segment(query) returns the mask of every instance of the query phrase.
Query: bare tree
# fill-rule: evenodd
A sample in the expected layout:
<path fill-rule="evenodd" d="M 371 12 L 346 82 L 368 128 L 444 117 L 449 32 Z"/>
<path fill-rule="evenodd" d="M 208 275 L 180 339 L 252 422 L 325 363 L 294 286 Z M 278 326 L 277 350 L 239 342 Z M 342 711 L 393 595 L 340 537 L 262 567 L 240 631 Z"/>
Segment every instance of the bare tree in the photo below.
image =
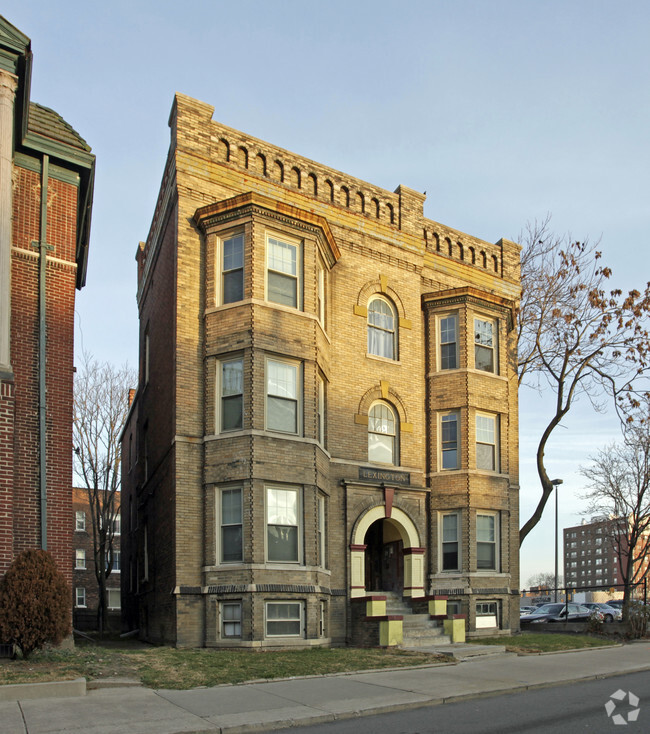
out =
<path fill-rule="evenodd" d="M 646 559 L 650 551 L 650 426 L 645 416 L 636 416 L 636 420 L 623 423 L 623 439 L 621 443 L 611 445 L 601 450 L 591 459 L 592 465 L 580 468 L 582 475 L 587 479 L 589 488 L 584 497 L 589 503 L 585 513 L 602 515 L 609 518 L 607 536 L 615 552 L 624 586 L 624 609 L 626 611 L 633 586 L 642 580 L 647 573 Z"/>
<path fill-rule="evenodd" d="M 541 222 L 531 223 L 519 239 L 522 244 L 522 297 L 518 317 L 518 377 L 520 385 L 526 384 L 540 390 L 549 389 L 555 394 L 552 414 L 538 442 L 536 460 L 542 493 L 535 510 L 520 530 L 520 545 L 540 520 L 553 488 L 545 463 L 545 450 L 551 436 L 581 395 L 588 398 L 597 411 L 612 397 L 617 410 L 637 404 L 637 396 L 642 390 L 639 384 L 650 364 L 649 338 L 647 322 L 650 311 L 650 283 L 643 293 L 631 290 L 626 296 L 619 290 L 605 290 L 612 271 L 600 263 L 601 254 L 593 243 L 573 241 L 569 236 L 559 237 L 549 231 L 550 216 Z"/>
<path fill-rule="evenodd" d="M 81 367 L 75 377 L 73 423 L 74 467 L 77 478 L 87 490 L 92 526 L 95 576 L 98 584 L 98 629 L 101 635 L 107 626 L 107 601 L 106 582 L 113 569 L 113 543 L 120 485 L 121 467 L 120 434 L 128 412 L 128 388 L 137 381 L 136 373 L 127 366 L 117 368 L 109 363 L 101 364 L 85 353 Z"/>
<path fill-rule="evenodd" d="M 554 573 L 548 572 L 541 572 L 531 576 L 528 580 L 528 588 L 535 587 L 545 588 L 549 590 L 555 590 L 555 577 Z M 561 576 L 558 576 L 558 588 L 563 586 L 563 580 Z"/>

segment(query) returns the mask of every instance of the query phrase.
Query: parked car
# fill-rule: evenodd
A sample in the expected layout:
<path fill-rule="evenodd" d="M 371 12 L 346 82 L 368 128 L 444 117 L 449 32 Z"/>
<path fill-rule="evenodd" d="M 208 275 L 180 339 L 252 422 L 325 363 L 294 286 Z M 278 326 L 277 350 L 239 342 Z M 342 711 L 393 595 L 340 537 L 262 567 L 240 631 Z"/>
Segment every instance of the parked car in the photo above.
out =
<path fill-rule="evenodd" d="M 585 606 L 573 603 L 568 604 L 568 613 L 566 603 L 552 603 L 542 605 L 531 613 L 520 618 L 521 623 L 532 624 L 538 623 L 561 622 L 567 621 L 574 622 L 586 622 L 592 615 L 596 615 L 596 618 L 603 619 L 599 611 L 589 609 Z"/>
<path fill-rule="evenodd" d="M 520 609 L 520 616 L 529 614 L 534 611 L 535 611 L 537 607 L 533 606 L 521 606 Z"/>
<path fill-rule="evenodd" d="M 589 602 L 582 604 L 590 609 L 600 611 L 603 616 L 603 621 L 606 622 L 620 621 L 622 618 L 622 609 L 612 606 L 607 603 Z"/>
<path fill-rule="evenodd" d="M 623 606 L 623 600 L 621 599 L 613 599 L 615 600 L 610 600 L 606 602 L 608 606 L 622 610 Z"/>

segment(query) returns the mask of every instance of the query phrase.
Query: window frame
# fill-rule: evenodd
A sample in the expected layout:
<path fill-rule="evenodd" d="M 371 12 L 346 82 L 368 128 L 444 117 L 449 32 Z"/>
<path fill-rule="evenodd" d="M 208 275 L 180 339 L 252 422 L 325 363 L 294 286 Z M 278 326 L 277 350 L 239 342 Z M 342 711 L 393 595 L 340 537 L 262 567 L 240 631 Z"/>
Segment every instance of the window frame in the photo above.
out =
<path fill-rule="evenodd" d="M 460 571 L 462 567 L 461 550 L 461 537 L 462 531 L 461 518 L 461 513 L 458 509 L 451 511 L 445 511 L 440 513 L 439 537 L 440 559 L 439 567 L 441 572 L 446 573 L 456 573 Z M 456 535 L 455 540 L 446 542 L 444 532 L 445 517 L 455 517 L 456 521 Z M 452 567 L 445 567 L 445 545 L 450 545 L 455 543 L 456 549 L 456 565 Z"/>
<path fill-rule="evenodd" d="M 480 600 L 475 603 L 476 629 L 495 628 L 499 628 L 500 624 L 500 604 L 498 600 Z M 485 624 L 479 623 L 479 619 L 484 619 L 487 623 Z M 494 624 L 489 623 L 493 618 Z"/>
<path fill-rule="evenodd" d="M 458 369 L 460 357 L 459 342 L 459 317 L 458 313 L 451 313 L 447 314 L 440 314 L 437 318 L 438 352 L 438 367 L 439 371 L 444 371 Z M 443 341 L 443 330 L 442 325 L 445 320 L 453 320 L 454 324 L 454 341 Z M 443 347 L 450 345 L 454 343 L 454 366 L 444 366 Z"/>
<path fill-rule="evenodd" d="M 460 469 L 460 413 L 456 410 L 451 411 L 444 411 L 439 414 L 439 471 L 452 471 Z M 445 448 L 445 445 L 452 443 L 449 441 L 445 441 L 444 426 L 445 422 L 449 422 L 452 418 L 454 419 L 456 432 L 454 448 Z M 455 451 L 456 457 L 455 466 L 445 466 L 445 452 L 450 452 Z"/>
<path fill-rule="evenodd" d="M 369 298 L 367 306 L 367 353 L 371 356 L 392 361 L 398 361 L 399 356 L 398 347 L 398 341 L 399 319 L 395 304 L 387 297 L 380 293 L 375 293 Z M 380 302 L 386 305 L 391 313 L 391 317 L 393 322 L 392 329 L 376 324 L 371 324 L 371 313 L 374 313 L 371 309 L 373 303 Z M 392 334 L 390 341 L 391 355 L 377 353 L 382 350 L 373 351 L 371 347 L 371 335 L 375 334 L 379 335 Z M 384 340 L 377 340 L 381 345 Z"/>
<path fill-rule="evenodd" d="M 264 629 L 266 638 L 289 637 L 304 637 L 304 621 L 305 617 L 303 601 L 287 600 L 269 600 L 265 602 L 265 620 Z M 294 606 L 298 608 L 298 614 L 275 619 L 270 619 L 269 614 L 269 608 L 273 606 Z M 269 632 L 269 624 L 280 623 L 278 622 L 299 624 L 297 633 L 283 634 L 276 634 Z"/>
<path fill-rule="evenodd" d="M 321 568 L 327 568 L 327 499 L 324 494 L 319 493 L 317 499 L 317 565 Z"/>
<path fill-rule="evenodd" d="M 238 303 L 244 300 L 245 274 L 245 230 L 234 230 L 217 235 L 216 241 L 215 254 L 216 275 L 215 282 L 215 306 L 228 305 L 234 303 Z M 226 269 L 224 260 L 226 253 L 226 244 L 241 238 L 241 266 Z M 240 282 L 241 298 L 226 300 L 226 289 L 225 284 L 226 274 L 235 273 L 239 272 L 238 285 Z"/>
<path fill-rule="evenodd" d="M 87 566 L 86 565 L 86 550 L 78 548 L 75 551 L 75 570 L 86 570 Z"/>
<path fill-rule="evenodd" d="M 265 239 L 265 300 L 270 303 L 298 310 L 302 310 L 303 306 L 303 278 L 302 269 L 303 253 L 302 255 L 303 245 L 302 241 L 279 233 L 270 232 L 266 232 Z M 295 274 L 273 268 L 269 264 L 271 249 L 271 239 L 275 242 L 286 246 L 295 250 Z M 295 283 L 295 304 L 286 303 L 272 298 L 269 274 L 274 273 L 283 278 L 292 279 Z"/>
<path fill-rule="evenodd" d="M 319 321 L 324 331 L 326 330 L 327 304 L 327 271 L 324 263 L 320 256 L 318 256 L 317 265 L 317 277 L 316 312 Z"/>
<path fill-rule="evenodd" d="M 391 404 L 384 400 L 377 400 L 372 403 L 368 411 L 368 462 L 375 464 L 381 464 L 385 466 L 399 466 L 399 434 L 400 428 L 399 415 L 395 407 Z M 374 451 L 371 445 L 371 436 L 392 436 L 392 461 L 388 462 L 377 460 L 370 451 Z M 371 414 L 378 407 L 385 407 L 392 415 L 394 428 L 393 433 L 382 431 L 371 430 L 371 425 L 378 419 L 373 418 Z M 377 449 L 374 449 L 375 454 Z"/>
<path fill-rule="evenodd" d="M 266 484 L 265 489 L 265 557 L 267 563 L 300 565 L 303 557 L 302 538 L 304 526 L 302 512 L 302 491 L 300 487 L 274 484 Z M 295 495 L 295 523 L 288 523 L 270 522 L 270 514 L 273 508 L 270 499 L 270 492 L 281 492 Z M 283 528 L 295 528 L 295 556 L 290 558 L 271 557 L 272 545 L 270 541 L 270 531 L 272 527 Z"/>
<path fill-rule="evenodd" d="M 294 435 L 298 436 L 302 435 L 302 406 L 303 396 L 302 373 L 302 363 L 298 361 L 279 358 L 280 357 L 267 356 L 265 360 L 265 430 L 288 435 Z M 290 367 L 294 370 L 295 378 L 294 386 L 295 390 L 295 396 L 291 397 L 269 392 L 269 381 L 270 375 L 269 364 L 271 363 L 282 365 L 286 367 Z M 269 406 L 269 398 L 274 398 L 275 400 L 291 402 L 295 404 L 295 430 L 283 430 L 282 428 L 271 426 L 269 422 L 269 417 L 271 413 Z"/>
<path fill-rule="evenodd" d="M 500 572 L 500 513 L 496 511 L 481 510 L 476 512 L 475 524 L 476 530 L 476 568 L 478 572 L 496 573 Z M 492 519 L 493 523 L 493 540 L 480 539 L 479 534 L 479 517 L 488 517 Z M 488 545 L 493 548 L 494 560 L 494 564 L 490 566 L 479 566 L 479 545 Z"/>
<path fill-rule="evenodd" d="M 243 505 L 244 496 L 243 491 L 243 486 L 239 485 L 230 485 L 217 488 L 217 546 L 216 550 L 217 560 L 218 564 L 233 564 L 242 563 L 244 559 Z M 240 511 L 239 522 L 224 522 L 224 497 L 226 493 L 232 493 L 239 492 L 240 501 L 239 506 Z M 226 558 L 224 528 L 235 528 L 239 526 L 239 558 Z"/>
<path fill-rule="evenodd" d="M 475 424 L 475 465 L 477 470 L 498 473 L 500 472 L 500 416 L 496 414 L 476 412 L 474 424 Z M 479 419 L 491 419 L 493 428 L 493 441 L 479 440 Z M 491 446 L 493 459 L 491 468 L 479 464 L 479 446 Z"/>
<path fill-rule="evenodd" d="M 121 609 L 121 590 L 116 588 L 106 588 L 107 594 L 106 600 L 107 602 L 107 609 L 116 611 Z M 113 595 L 117 594 L 119 599 L 119 606 L 111 606 L 110 601 L 111 592 L 113 592 Z"/>
<path fill-rule="evenodd" d="M 117 548 L 112 548 L 111 553 L 112 568 L 111 571 L 113 573 L 121 573 L 121 549 Z"/>
<path fill-rule="evenodd" d="M 225 433 L 230 433 L 243 430 L 244 424 L 244 355 L 236 355 L 217 359 L 216 364 L 215 415 L 215 434 L 219 435 Z M 236 363 L 241 363 L 241 393 L 233 393 L 228 395 L 224 395 L 224 388 L 225 384 L 224 375 L 224 370 L 227 366 Z M 224 406 L 224 402 L 238 397 L 240 402 L 239 417 L 240 426 L 224 428 L 223 424 L 226 413 Z"/>
<path fill-rule="evenodd" d="M 219 602 L 220 632 L 221 639 L 241 639 L 242 635 L 242 601 L 228 600 Z M 238 618 L 227 619 L 225 611 L 227 607 L 238 610 Z M 233 625 L 238 632 L 234 634 L 230 634 L 226 632 L 226 625 Z"/>
<path fill-rule="evenodd" d="M 325 427 L 326 429 L 326 382 L 324 378 L 319 372 L 317 376 L 317 401 L 316 424 L 317 433 L 316 438 L 318 443 L 325 449 L 326 444 Z"/>
<path fill-rule="evenodd" d="M 491 374 L 499 374 L 498 336 L 499 334 L 498 321 L 499 320 L 488 316 L 474 315 L 473 319 L 474 351 L 474 369 Z M 488 324 L 491 326 L 491 333 L 492 345 L 485 344 L 479 341 L 481 334 L 477 327 L 477 323 Z M 478 366 L 480 361 L 477 357 L 479 349 L 491 350 L 491 360 L 492 362 L 491 369 L 487 369 Z"/>
<path fill-rule="evenodd" d="M 87 602 L 86 595 L 86 588 L 82 586 L 83 587 L 75 587 L 75 608 L 87 608 L 86 600 Z"/>
<path fill-rule="evenodd" d="M 86 515 L 85 511 L 81 510 L 77 510 L 75 513 L 75 532 L 82 532 L 86 531 Z"/>

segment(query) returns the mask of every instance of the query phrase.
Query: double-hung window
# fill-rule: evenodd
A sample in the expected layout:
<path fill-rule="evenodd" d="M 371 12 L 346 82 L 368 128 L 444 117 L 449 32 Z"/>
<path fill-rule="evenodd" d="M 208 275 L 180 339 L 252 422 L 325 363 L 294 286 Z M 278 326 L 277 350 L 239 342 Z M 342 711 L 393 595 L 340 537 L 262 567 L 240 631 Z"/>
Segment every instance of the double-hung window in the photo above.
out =
<path fill-rule="evenodd" d="M 86 527 L 86 515 L 84 511 L 76 511 L 75 516 L 75 531 L 85 531 Z"/>
<path fill-rule="evenodd" d="M 303 606 L 301 602 L 266 602 L 266 637 L 281 636 L 300 636 L 302 633 L 302 613 Z"/>
<path fill-rule="evenodd" d="M 299 533 L 300 527 L 299 516 L 300 508 L 299 493 L 297 489 L 267 487 L 266 494 L 267 528 L 267 557 L 270 562 L 299 562 Z"/>
<path fill-rule="evenodd" d="M 496 323 L 492 320 L 476 318 L 474 320 L 475 348 L 475 368 L 482 371 L 493 372 L 497 372 L 497 356 L 496 352 L 497 334 Z"/>
<path fill-rule="evenodd" d="M 218 407 L 218 423 L 220 432 L 236 430 L 241 430 L 243 426 L 243 358 L 236 358 L 218 362 L 218 380 L 220 397 Z"/>
<path fill-rule="evenodd" d="M 456 315 L 450 315 L 439 318 L 440 364 L 440 370 L 455 369 L 458 367 L 458 319 Z"/>
<path fill-rule="evenodd" d="M 498 514 L 494 513 L 477 513 L 476 520 L 477 556 L 477 570 L 491 570 L 496 571 L 498 558 L 497 548 L 498 542 L 498 529 L 497 522 Z"/>
<path fill-rule="evenodd" d="M 326 559 L 326 500 L 324 495 L 318 495 L 317 539 L 318 565 L 323 568 L 327 568 Z"/>
<path fill-rule="evenodd" d="M 86 551 L 83 549 L 76 549 L 75 554 L 75 569 L 82 570 L 86 569 Z"/>
<path fill-rule="evenodd" d="M 266 426 L 267 430 L 294 434 L 298 433 L 300 428 L 299 403 L 299 386 L 300 369 L 298 364 L 271 359 L 267 359 L 266 364 Z"/>
<path fill-rule="evenodd" d="M 391 359 L 397 359 L 397 352 L 396 326 L 397 320 L 394 308 L 384 297 L 376 296 L 371 299 L 368 306 L 368 354 Z"/>
<path fill-rule="evenodd" d="M 317 387 L 318 391 L 317 398 L 317 440 L 320 445 L 324 447 L 325 445 L 325 381 L 321 375 L 319 374 L 317 378 Z"/>
<path fill-rule="evenodd" d="M 457 412 L 442 414 L 440 421 L 441 439 L 441 447 L 442 469 L 458 469 L 459 465 L 458 418 Z"/>
<path fill-rule="evenodd" d="M 75 606 L 80 607 L 86 607 L 86 591 L 85 587 L 76 587 L 75 594 Z"/>
<path fill-rule="evenodd" d="M 326 272 L 324 264 L 319 258 L 318 262 L 317 277 L 317 316 L 324 330 L 326 327 Z"/>
<path fill-rule="evenodd" d="M 241 602 L 223 602 L 221 605 L 221 636 L 225 638 L 241 638 L 241 619 L 242 613 Z"/>
<path fill-rule="evenodd" d="M 498 452 L 498 417 L 492 415 L 476 414 L 476 468 L 491 471 L 499 471 Z"/>
<path fill-rule="evenodd" d="M 108 609 L 113 610 L 117 610 L 121 609 L 121 590 L 119 589 L 112 588 L 107 590 L 107 601 Z"/>
<path fill-rule="evenodd" d="M 267 236 L 267 300 L 279 304 L 296 308 L 300 307 L 300 250 L 297 244 L 284 241 L 274 237 Z"/>
<path fill-rule="evenodd" d="M 242 504 L 242 488 L 225 488 L 220 491 L 220 559 L 221 563 L 238 562 L 243 561 L 243 527 Z"/>
<path fill-rule="evenodd" d="M 460 568 L 459 561 L 459 549 L 460 517 L 458 512 L 446 513 L 442 515 L 442 540 L 441 544 L 442 556 L 442 571 L 455 571 Z"/>
<path fill-rule="evenodd" d="M 398 464 L 397 435 L 398 423 L 393 409 L 387 403 L 379 402 L 372 406 L 368 414 L 368 460 L 375 463 Z"/>
<path fill-rule="evenodd" d="M 225 304 L 239 301 L 243 299 L 244 291 L 244 234 L 238 234 L 222 240 L 220 257 L 221 261 L 221 303 Z"/>

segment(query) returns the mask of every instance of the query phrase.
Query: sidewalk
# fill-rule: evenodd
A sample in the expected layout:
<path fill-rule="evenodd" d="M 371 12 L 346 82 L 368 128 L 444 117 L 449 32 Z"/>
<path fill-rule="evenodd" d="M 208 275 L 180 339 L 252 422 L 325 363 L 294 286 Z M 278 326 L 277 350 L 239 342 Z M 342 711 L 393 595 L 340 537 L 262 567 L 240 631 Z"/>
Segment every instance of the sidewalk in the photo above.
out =
<path fill-rule="evenodd" d="M 176 734 L 255 731 L 328 721 L 335 719 L 397 710 L 485 695 L 546 686 L 650 669 L 650 641 L 617 647 L 544 655 L 519 656 L 505 653 L 484 657 L 469 658 L 456 664 L 295 679 L 180 691 L 152 690 L 140 687 L 110 688 L 88 691 L 86 696 L 15 701 L 0 703 L 0 733 L 5 734 L 52 734 L 76 732 L 83 734 Z"/>

